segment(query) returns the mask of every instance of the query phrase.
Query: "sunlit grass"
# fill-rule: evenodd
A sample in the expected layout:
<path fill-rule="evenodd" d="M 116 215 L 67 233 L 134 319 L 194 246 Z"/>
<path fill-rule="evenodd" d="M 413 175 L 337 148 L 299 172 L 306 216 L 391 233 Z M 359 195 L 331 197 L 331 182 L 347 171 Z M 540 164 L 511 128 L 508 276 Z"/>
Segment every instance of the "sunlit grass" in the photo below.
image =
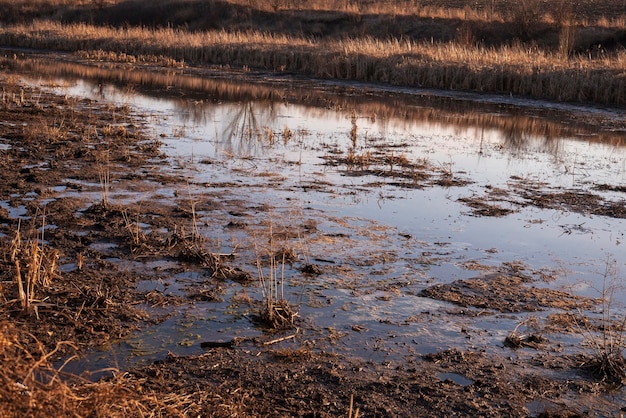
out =
<path fill-rule="evenodd" d="M 122 51 L 126 54 L 164 56 L 182 62 L 268 69 L 275 71 L 297 71 L 314 77 L 364 81 L 397 85 L 470 91 L 504 93 L 563 101 L 584 101 L 615 105 L 626 104 L 626 50 L 597 59 L 580 56 L 564 59 L 561 53 L 546 51 L 520 43 L 496 47 L 469 47 L 453 43 L 435 43 L 393 39 L 386 40 L 364 37 L 337 40 L 315 39 L 254 31 L 242 32 L 214 31 L 192 32 L 174 28 L 151 29 L 146 27 L 113 28 L 82 24 L 65 25 L 47 21 L 36 21 L 31 24 L 7 26 L 0 36 L 0 41 L 16 46 L 77 51 L 93 50 Z"/>

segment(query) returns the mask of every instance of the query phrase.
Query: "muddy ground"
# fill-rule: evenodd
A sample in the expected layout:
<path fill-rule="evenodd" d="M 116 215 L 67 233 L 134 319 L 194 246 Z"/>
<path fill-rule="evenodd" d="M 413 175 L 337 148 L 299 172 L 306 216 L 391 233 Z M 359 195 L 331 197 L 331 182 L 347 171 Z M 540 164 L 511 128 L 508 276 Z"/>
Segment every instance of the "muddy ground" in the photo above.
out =
<path fill-rule="evenodd" d="M 478 266 L 476 278 L 425 288 L 423 296 L 454 303 L 460 308 L 449 315 L 479 315 L 483 312 L 531 312 L 555 307 L 571 313 L 553 316 L 549 325 L 539 330 L 529 326 L 512 332 L 502 344 L 510 347 L 510 356 L 498 356 L 481 349 L 447 350 L 392 363 L 378 363 L 342 355 L 309 340 L 316 325 L 294 319 L 281 334 L 267 333 L 261 338 L 206 342 L 204 355 L 170 356 L 154 363 L 118 371 L 95 384 L 89 376 L 54 375 L 53 363 L 124 338 L 132 330 L 163 319 L 152 316 L 143 306 L 192 304 L 194 300 L 216 296 L 211 293 L 227 280 L 256 284 L 248 266 L 241 266 L 234 255 L 211 253 L 194 233 L 194 208 L 157 193 L 141 203 L 113 204 L 108 199 L 112 180 L 116 188 L 140 195 L 163 184 L 184 188 L 184 179 L 164 175 L 160 168 L 165 162 L 157 140 L 142 130 L 141 118 L 126 107 L 112 107 L 96 102 L 51 95 L 21 84 L 19 75 L 3 74 L 0 108 L 0 194 L 8 204 L 0 209 L 0 243 L 4 256 L 0 258 L 0 321 L 3 330 L 0 351 L 5 366 L 0 393 L 0 416 L 49 416 L 52 410 L 60 415 L 201 416 L 294 416 L 317 417 L 344 416 L 396 416 L 620 416 L 626 409 L 611 398 L 611 392 L 621 387 L 623 375 L 600 375 L 594 357 L 584 350 L 578 355 L 566 355 L 550 345 L 550 332 L 579 332 L 581 325 L 603 327 L 582 316 L 581 309 L 597 306 L 598 302 L 533 285 L 535 280 L 514 264 L 503 266 L 497 273 L 481 275 Z M 147 268 L 143 276 L 124 270 L 114 260 L 167 260 L 178 264 L 180 269 L 203 271 L 206 286 L 176 298 L 135 290 L 139 280 L 158 279 L 158 273 Z M 512 195 L 480 198 L 468 203 L 477 216 L 500 216 L 497 201 L 548 207 L 566 202 L 571 210 L 586 211 L 605 207 L 592 196 L 563 196 L 520 187 Z M 439 184 L 415 166 L 409 170 L 431 186 Z M 101 251 L 91 243 L 114 243 L 114 253 Z M 231 211 L 233 227 L 245 228 L 236 211 Z M 602 215 L 623 217 L 618 205 Z M 324 274 L 313 263 L 302 274 Z M 141 222 L 151 226 L 149 234 L 135 222 L 141 212 Z M 354 176 L 366 168 L 350 162 Z M 288 338 L 290 345 L 281 345 L 280 338 Z M 102 391 L 110 383 L 116 390 Z M 334 336 L 325 336 L 330 345 Z M 241 202 L 241 213 L 248 203 Z"/>

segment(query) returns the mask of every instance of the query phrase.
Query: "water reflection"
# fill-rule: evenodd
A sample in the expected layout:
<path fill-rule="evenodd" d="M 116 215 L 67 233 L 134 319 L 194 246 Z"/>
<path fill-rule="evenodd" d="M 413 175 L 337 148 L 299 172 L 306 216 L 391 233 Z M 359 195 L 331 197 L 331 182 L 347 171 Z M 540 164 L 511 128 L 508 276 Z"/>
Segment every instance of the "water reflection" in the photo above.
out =
<path fill-rule="evenodd" d="M 182 98 L 175 104 L 191 124 L 206 124 L 211 115 L 207 108 L 223 102 L 249 104 L 239 107 L 232 116 L 233 126 L 221 134 L 227 137 L 246 134 L 250 136 L 267 126 L 274 125 L 277 114 L 274 108 L 278 102 L 307 105 L 304 117 L 315 119 L 329 109 L 355 113 L 376 123 L 378 130 L 384 134 L 389 128 L 412 130 L 417 126 L 450 129 L 457 135 L 471 136 L 478 141 L 485 141 L 490 132 L 505 140 L 502 146 L 514 153 L 531 148 L 557 155 L 560 150 L 558 138 L 572 138 L 621 146 L 626 145 L 626 131 L 598 130 L 597 126 L 588 126 L 569 115 L 554 111 L 547 107 L 539 110 L 514 108 L 506 104 L 469 101 L 453 97 L 440 97 L 418 92 L 384 92 L 364 88 L 317 83 L 310 81 L 251 74 L 225 74 L 205 69 L 161 69 L 157 71 L 124 65 L 117 67 L 89 64 L 81 64 L 42 57 L 26 56 L 22 58 L 4 58 L 0 63 L 7 68 L 41 75 L 70 77 L 93 80 L 100 96 L 103 96 L 102 84 L 112 83 L 156 97 Z M 250 102 L 256 103 L 256 109 L 264 109 L 262 119 L 252 112 Z"/>

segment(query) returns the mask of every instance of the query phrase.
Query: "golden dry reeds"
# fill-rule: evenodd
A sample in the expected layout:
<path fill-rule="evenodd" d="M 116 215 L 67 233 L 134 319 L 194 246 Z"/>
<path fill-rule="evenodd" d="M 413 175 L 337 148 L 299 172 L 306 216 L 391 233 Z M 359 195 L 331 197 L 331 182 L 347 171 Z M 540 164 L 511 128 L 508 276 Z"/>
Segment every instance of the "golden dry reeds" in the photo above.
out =
<path fill-rule="evenodd" d="M 59 254 L 58 250 L 48 248 L 43 246 L 43 235 L 41 241 L 37 238 L 23 241 L 19 226 L 9 249 L 10 255 L 10 259 L 15 268 L 14 274 L 18 292 L 18 296 L 17 301 L 24 312 L 33 312 L 37 315 L 37 304 L 42 301 L 37 299 L 37 292 L 41 289 L 45 289 L 49 287 L 53 279 L 57 274 Z M 42 232 L 44 228 L 42 225 Z"/>
<path fill-rule="evenodd" d="M 261 248 L 258 242 L 254 241 L 254 247 L 257 258 L 256 262 L 259 282 L 262 292 L 263 297 L 262 306 L 256 318 L 258 322 L 272 329 L 289 329 L 295 327 L 297 318 L 299 314 L 297 308 L 290 303 L 285 297 L 285 267 L 287 262 L 294 260 L 297 256 L 293 250 L 284 246 L 277 250 L 276 236 L 273 221 L 270 217 L 268 224 L 269 229 L 268 233 L 269 245 L 265 248 Z M 264 269 L 262 259 L 267 258 L 269 265 L 266 272 Z"/>
<path fill-rule="evenodd" d="M 31 24 L 7 26 L 0 35 L 0 42 L 15 46 L 50 49 L 119 51 L 138 56 L 167 56 L 174 60 L 195 63 L 268 69 L 274 71 L 293 71 L 316 77 L 390 84 L 394 85 L 505 94 L 569 102 L 588 102 L 621 106 L 626 103 L 626 51 L 620 51 L 597 58 L 582 55 L 564 59 L 560 51 L 548 51 L 520 43 L 496 47 L 468 46 L 452 42 L 442 43 L 418 42 L 405 39 L 393 39 L 383 40 L 366 36 L 339 40 L 315 39 L 254 31 L 242 32 L 213 31 L 193 32 L 172 28 L 127 27 L 123 28 L 101 27 L 81 23 L 68 25 L 46 21 L 36 21 Z"/>

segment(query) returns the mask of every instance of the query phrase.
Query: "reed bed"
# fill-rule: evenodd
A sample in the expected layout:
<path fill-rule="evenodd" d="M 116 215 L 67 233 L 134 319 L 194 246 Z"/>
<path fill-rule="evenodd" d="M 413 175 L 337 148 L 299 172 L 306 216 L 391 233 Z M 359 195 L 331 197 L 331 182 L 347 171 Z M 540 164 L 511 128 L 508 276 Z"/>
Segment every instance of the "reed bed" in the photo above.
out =
<path fill-rule="evenodd" d="M 548 23 L 556 23 L 565 9 L 572 6 L 568 0 L 515 0 L 511 1 L 503 0 L 445 1 L 435 0 L 273 0 L 227 0 L 228 3 L 269 12 L 285 11 L 332 12 L 348 13 L 359 16 L 370 15 L 401 16 L 412 16 L 418 18 L 457 20 L 470 20 L 476 22 L 506 22 L 519 10 L 520 4 L 531 5 L 541 12 L 539 16 L 540 21 Z M 598 9 L 588 5 L 577 5 L 575 23 L 583 25 L 595 25 L 605 27 L 623 26 L 626 21 L 626 14 L 619 3 L 610 4 L 607 2 L 604 6 L 607 12 L 612 12 L 616 15 L 607 16 L 602 13 L 598 13 Z M 85 4 L 80 0 L 73 0 L 81 4 Z M 109 0 L 110 4 L 116 0 Z M 175 0 L 170 1 L 175 4 Z"/>
<path fill-rule="evenodd" d="M 0 43 L 11 46 L 72 51 L 95 51 L 116 52 L 129 55 L 169 57 L 179 62 L 302 73 L 313 77 L 381 83 L 403 86 L 506 94 L 569 102 L 589 102 L 622 107 L 626 102 L 626 50 L 598 58 L 579 56 L 567 58 L 557 52 L 546 51 L 519 43 L 497 47 L 469 47 L 454 43 L 436 43 L 394 39 L 384 40 L 367 37 L 352 38 L 339 40 L 315 39 L 254 31 L 243 32 L 213 31 L 189 32 L 182 29 L 135 27 L 117 28 L 96 26 L 82 23 L 66 25 L 48 21 L 36 21 L 27 25 L 14 25 L 6 27 L 0 35 Z"/>

